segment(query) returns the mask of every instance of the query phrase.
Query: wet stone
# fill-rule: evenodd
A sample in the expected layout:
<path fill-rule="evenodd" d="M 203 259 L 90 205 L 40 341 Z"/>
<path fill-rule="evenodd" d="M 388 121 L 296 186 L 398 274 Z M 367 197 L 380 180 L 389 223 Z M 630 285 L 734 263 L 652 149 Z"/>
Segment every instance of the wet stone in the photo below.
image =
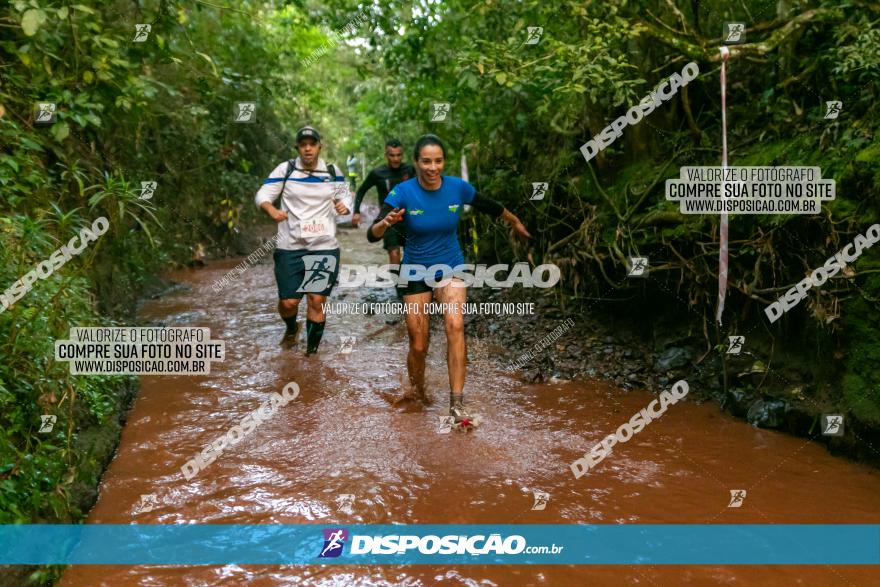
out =
<path fill-rule="evenodd" d="M 775 428 L 780 426 L 783 420 L 783 416 L 786 406 L 785 402 L 778 400 L 767 400 L 759 399 L 751 405 L 747 414 L 747 419 L 753 426 L 767 428 Z"/>
<path fill-rule="evenodd" d="M 679 347 L 670 347 L 662 352 L 655 363 L 655 369 L 658 371 L 666 371 L 677 368 L 683 367 L 689 363 L 692 357 L 691 353 L 688 349 Z"/>

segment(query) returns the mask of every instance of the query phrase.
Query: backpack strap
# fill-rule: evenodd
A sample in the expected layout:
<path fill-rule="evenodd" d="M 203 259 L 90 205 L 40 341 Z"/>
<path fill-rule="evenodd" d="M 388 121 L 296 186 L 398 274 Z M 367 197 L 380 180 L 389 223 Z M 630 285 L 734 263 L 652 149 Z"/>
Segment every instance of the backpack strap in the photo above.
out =
<path fill-rule="evenodd" d="M 283 191 L 287 181 L 292 174 L 296 170 L 295 163 L 295 159 L 290 159 L 287 163 L 287 168 L 280 192 L 281 203 L 283 208 L 284 204 Z M 328 180 L 330 182 L 336 182 L 336 170 L 335 166 L 331 164 L 327 164 L 327 172 L 330 176 Z M 305 171 L 310 175 L 312 175 L 310 171 Z"/>
<path fill-rule="evenodd" d="M 292 174 L 295 169 L 295 160 L 289 159 L 287 162 L 287 168 L 279 195 L 281 200 L 282 208 L 284 207 L 284 196 L 283 192 L 287 181 Z"/>
<path fill-rule="evenodd" d="M 327 172 L 329 176 L 327 181 L 334 182 L 336 181 L 336 170 L 335 166 L 331 164 L 327 164 Z M 286 174 L 284 179 L 285 183 L 295 169 L 295 161 L 296 160 L 292 159 L 288 161 L 288 165 Z M 312 171 L 304 170 L 308 175 L 313 176 Z M 283 191 L 283 185 L 282 188 Z"/>
<path fill-rule="evenodd" d="M 286 171 L 282 185 L 281 192 L 283 196 L 283 191 L 287 181 L 292 174 L 295 169 L 295 160 L 291 159 L 287 161 L 287 167 Z"/>

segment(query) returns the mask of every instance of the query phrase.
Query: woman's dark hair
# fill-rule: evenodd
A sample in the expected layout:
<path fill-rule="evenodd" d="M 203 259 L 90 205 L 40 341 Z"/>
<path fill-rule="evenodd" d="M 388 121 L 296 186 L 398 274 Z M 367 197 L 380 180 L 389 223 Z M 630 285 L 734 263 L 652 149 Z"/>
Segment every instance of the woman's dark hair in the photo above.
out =
<path fill-rule="evenodd" d="M 445 148 L 441 140 L 437 135 L 431 134 L 424 134 L 415 143 L 413 159 L 418 161 L 421 149 L 426 146 L 431 145 L 439 146 L 443 154 L 444 160 L 446 157 L 446 153 Z"/>

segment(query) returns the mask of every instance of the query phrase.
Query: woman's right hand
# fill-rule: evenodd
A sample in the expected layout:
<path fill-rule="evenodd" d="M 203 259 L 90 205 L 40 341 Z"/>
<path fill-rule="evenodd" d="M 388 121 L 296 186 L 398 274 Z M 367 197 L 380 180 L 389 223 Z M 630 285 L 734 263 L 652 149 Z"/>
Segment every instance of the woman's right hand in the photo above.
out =
<path fill-rule="evenodd" d="M 275 209 L 274 211 L 270 213 L 272 218 L 276 223 L 280 223 L 288 218 L 287 212 Z"/>
<path fill-rule="evenodd" d="M 403 217 L 405 213 L 405 208 L 394 208 L 382 221 L 388 226 L 393 225 L 403 220 Z"/>

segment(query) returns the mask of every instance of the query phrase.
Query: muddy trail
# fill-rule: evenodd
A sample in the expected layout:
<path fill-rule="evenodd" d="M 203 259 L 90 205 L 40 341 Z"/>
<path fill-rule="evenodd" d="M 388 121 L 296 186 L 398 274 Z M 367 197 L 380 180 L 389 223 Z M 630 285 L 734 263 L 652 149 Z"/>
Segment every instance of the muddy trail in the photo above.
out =
<path fill-rule="evenodd" d="M 575 480 L 568 465 L 654 399 L 657 390 L 625 391 L 597 380 L 527 385 L 506 373 L 487 345 L 472 346 L 465 390 L 472 412 L 482 415 L 482 428 L 471 434 L 438 434 L 438 419 L 447 411 L 446 347 L 440 320 L 434 318 L 426 376 L 433 406 L 390 405 L 386 396 L 399 393 L 405 368 L 406 336 L 403 322 L 384 315 L 330 315 L 320 353 L 306 358 L 303 348 L 283 349 L 278 345 L 284 328 L 275 310 L 277 296 L 270 257 L 215 293 L 211 286 L 239 261 L 214 262 L 202 270 L 181 270 L 170 275 L 182 288 L 143 307 L 140 318 L 151 325 L 210 327 L 212 338 L 225 340 L 226 360 L 214 363 L 210 376 L 142 376 L 140 393 L 128 417 L 116 457 L 104 475 L 88 524 L 434 524 L 880 523 L 880 472 L 833 456 L 817 443 L 754 427 L 719 411 L 716 405 L 683 401 L 611 454 L 591 474 Z M 500 585 L 869 585 L 880 581 L 877 567 L 843 566 L 262 566 L 232 564 L 225 566 L 69 566 L 59 585 Z M 300 395 L 187 482 L 180 467 L 292 380 L 301 388 Z M 382 250 L 367 243 L 362 230 L 341 230 L 342 263 L 384 263 Z M 331 301 L 356 302 L 394 300 L 390 290 L 337 289 Z M 732 489 L 748 491 L 741 508 L 728 508 Z M 550 494 L 545 510 L 533 510 L 534 491 Z"/>

